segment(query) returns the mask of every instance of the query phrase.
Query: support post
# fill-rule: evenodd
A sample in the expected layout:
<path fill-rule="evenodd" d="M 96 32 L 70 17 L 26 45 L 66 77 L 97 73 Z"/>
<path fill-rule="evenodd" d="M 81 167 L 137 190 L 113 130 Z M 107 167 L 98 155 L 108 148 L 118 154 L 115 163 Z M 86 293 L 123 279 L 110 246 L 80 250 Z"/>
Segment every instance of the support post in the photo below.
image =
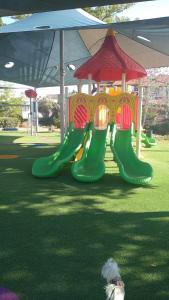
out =
<path fill-rule="evenodd" d="M 125 93 L 126 91 L 126 73 L 122 73 L 122 93 Z"/>
<path fill-rule="evenodd" d="M 122 73 L 122 93 L 125 93 L 126 91 L 126 73 Z M 121 130 L 122 128 L 123 122 L 122 118 L 123 120 L 123 112 L 121 111 L 120 126 Z"/>
<path fill-rule="evenodd" d="M 142 123 L 142 109 L 143 93 L 143 88 L 144 87 L 140 86 L 139 91 L 139 97 L 138 102 L 139 100 L 138 111 L 138 126 L 137 130 L 136 147 L 136 153 L 138 158 L 140 158 L 141 154 L 141 139 Z"/>
<path fill-rule="evenodd" d="M 97 93 L 101 92 L 100 91 L 100 84 L 101 83 L 97 82 Z"/>
<path fill-rule="evenodd" d="M 89 85 L 88 86 L 88 94 L 91 95 L 92 89 L 92 75 L 90 74 L 88 74 Z"/>
<path fill-rule="evenodd" d="M 78 87 L 78 93 L 81 93 L 82 91 L 82 82 L 83 81 L 79 80 L 79 83 L 77 87 Z"/>
<path fill-rule="evenodd" d="M 146 94 L 145 95 L 146 99 L 144 105 L 144 113 L 143 118 L 142 125 L 143 129 L 146 121 L 147 115 L 147 113 L 149 109 L 149 104 L 151 100 L 151 93 L 150 86 L 148 86 L 146 90 Z"/>
<path fill-rule="evenodd" d="M 39 119 L 38 106 L 38 100 L 36 97 L 35 107 L 36 105 L 36 135 L 39 131 Z"/>
<path fill-rule="evenodd" d="M 64 67 L 64 32 L 62 29 L 60 32 L 60 113 L 61 133 L 61 142 L 63 142 L 64 136 L 64 130 L 65 126 L 64 117 L 64 78 L 65 74 Z"/>
<path fill-rule="evenodd" d="M 68 94 L 69 94 L 68 91 L 68 87 L 66 87 L 65 90 L 65 103 L 64 107 L 65 115 L 65 133 L 67 131 L 68 125 L 68 101 L 69 103 Z"/>
<path fill-rule="evenodd" d="M 30 98 L 30 128 L 31 136 L 33 136 L 33 111 L 32 102 L 32 98 Z"/>
<path fill-rule="evenodd" d="M 35 100 L 34 98 L 35 104 L 34 103 L 35 107 L 35 132 L 36 136 L 39 130 L 39 128 L 37 127 L 39 127 L 38 112 L 38 104 L 37 95 Z M 36 93 L 36 88 L 34 88 L 34 89 Z"/>

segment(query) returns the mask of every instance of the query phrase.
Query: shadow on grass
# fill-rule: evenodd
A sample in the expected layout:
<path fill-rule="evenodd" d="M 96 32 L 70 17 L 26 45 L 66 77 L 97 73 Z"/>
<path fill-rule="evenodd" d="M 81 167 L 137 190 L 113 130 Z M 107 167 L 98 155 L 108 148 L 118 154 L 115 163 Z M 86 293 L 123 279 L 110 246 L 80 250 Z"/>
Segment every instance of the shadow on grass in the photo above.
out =
<path fill-rule="evenodd" d="M 26 168 L 27 160 L 16 173 L 14 168 L 6 173 L 1 183 L 6 186 L 6 191 L 1 190 L 0 221 L 0 235 L 1 245 L 0 249 L 1 285 L 12 289 L 18 293 L 23 300 L 39 299 L 41 300 L 54 299 L 92 299 L 100 300 L 105 298 L 103 287 L 105 283 L 100 279 L 100 267 L 108 257 L 113 256 L 119 262 L 126 285 L 127 295 L 126 299 L 136 299 L 136 291 L 139 290 L 138 300 L 142 300 L 144 296 L 148 299 L 154 299 L 154 293 L 158 293 L 156 299 L 165 299 L 168 292 L 168 276 L 167 267 L 168 251 L 165 236 L 168 236 L 167 218 L 169 214 L 165 213 L 143 213 L 107 212 L 97 207 L 107 202 L 112 203 L 112 208 L 117 202 L 124 199 L 129 201 L 131 196 L 135 193 L 135 188 L 121 182 L 118 176 L 112 184 L 112 176 L 107 174 L 102 181 L 96 184 L 79 184 L 70 177 L 66 178 L 64 172 L 69 171 L 65 169 L 59 177 L 46 180 L 42 180 L 31 177 L 29 172 L 21 172 Z M 163 292 L 158 288 L 163 284 Z"/>
<path fill-rule="evenodd" d="M 51 299 L 91 299 L 100 300 L 105 298 L 103 290 L 104 283 L 100 278 L 100 268 L 104 261 L 109 257 L 113 256 L 120 264 L 123 278 L 126 284 L 126 299 L 135 300 L 150 299 L 168 299 L 169 293 L 168 282 L 169 278 L 168 269 L 168 239 L 164 238 L 169 235 L 168 228 L 169 213 L 163 212 L 142 213 L 108 212 L 95 208 L 97 201 L 86 199 L 82 208 L 70 213 L 67 212 L 60 214 L 48 203 L 43 208 L 34 203 L 24 201 L 13 207 L 7 205 L 0 212 L 1 240 L 0 256 L 1 274 L 1 286 L 9 287 L 18 292 L 23 300 L 38 299 L 42 300 Z"/>
<path fill-rule="evenodd" d="M 169 213 L 163 212 L 139 213 L 135 212 L 131 213 L 123 211 L 119 212 L 113 209 L 121 200 L 129 201 L 137 191 L 138 187 L 130 185 L 122 181 L 118 174 L 106 174 L 101 181 L 93 184 L 87 184 L 77 183 L 71 176 L 69 167 L 64 168 L 58 178 L 42 179 L 36 179 L 31 176 L 32 161 L 23 158 L 44 156 L 51 153 L 51 149 L 38 149 L 31 147 L 23 148 L 15 144 L 9 150 L 22 154 L 20 158 L 13 160 L 1 160 L 0 171 L 0 186 L 1 190 L 0 199 L 0 286 L 7 287 L 17 292 L 23 300 L 57 300 L 98 300 L 105 299 L 103 287 L 105 283 L 100 277 L 101 266 L 108 257 L 113 256 L 121 266 L 122 275 L 126 284 L 126 299 L 135 300 L 149 299 L 166 300 L 169 296 L 168 279 L 168 261 L 169 257 L 168 250 L 169 243 L 168 239 L 169 231 L 168 223 Z M 112 208 L 110 212 L 105 207 L 108 202 Z M 154 189 L 154 186 L 150 186 L 146 189 Z"/>
<path fill-rule="evenodd" d="M 2 135 L 2 134 L 1 132 L 0 139 L 0 145 L 3 144 L 1 145 L 6 144 L 11 144 L 17 139 L 25 135 L 19 135 L 21 136 L 15 135 Z"/>

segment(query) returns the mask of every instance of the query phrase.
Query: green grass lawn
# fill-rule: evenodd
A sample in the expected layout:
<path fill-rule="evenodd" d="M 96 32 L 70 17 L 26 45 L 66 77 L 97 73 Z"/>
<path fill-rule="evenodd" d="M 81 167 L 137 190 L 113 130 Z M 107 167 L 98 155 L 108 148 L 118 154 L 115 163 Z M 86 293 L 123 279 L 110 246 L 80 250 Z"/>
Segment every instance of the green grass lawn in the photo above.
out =
<path fill-rule="evenodd" d="M 106 173 L 103 179 L 96 183 L 90 184 L 77 183 L 71 176 L 68 165 L 57 178 L 39 179 L 32 177 L 31 172 L 32 163 L 37 158 L 50 154 L 55 151 L 58 138 L 56 133 L 46 134 L 42 133 L 37 137 L 24 137 L 22 133 L 12 132 L 0 132 L 0 154 L 15 154 L 19 156 L 15 159 L 0 159 L 0 286 L 9 288 L 17 292 L 22 300 L 101 300 L 106 299 L 103 288 L 105 283 L 100 276 L 100 268 L 107 258 L 114 257 L 120 266 L 123 279 L 126 285 L 126 300 L 164 300 L 169 299 L 169 180 L 169 142 L 161 141 L 155 148 L 143 150 L 144 159 L 152 164 L 154 171 L 154 177 L 151 184 L 146 187 L 133 186 L 122 181 L 119 175 L 117 167 L 112 161 L 112 155 L 108 149 L 106 157 Z M 49 147 L 36 148 L 34 143 L 41 143 Z"/>

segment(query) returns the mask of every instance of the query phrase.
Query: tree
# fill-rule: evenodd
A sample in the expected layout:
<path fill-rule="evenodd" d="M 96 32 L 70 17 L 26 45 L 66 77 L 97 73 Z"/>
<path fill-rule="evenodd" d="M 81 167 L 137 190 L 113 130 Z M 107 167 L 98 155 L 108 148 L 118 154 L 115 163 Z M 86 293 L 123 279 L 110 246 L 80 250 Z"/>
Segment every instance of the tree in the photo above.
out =
<path fill-rule="evenodd" d="M 91 14 L 101 20 L 105 22 L 110 23 L 114 21 L 121 21 L 128 20 L 128 18 L 122 17 L 123 18 L 117 17 L 118 12 L 119 13 L 120 13 L 134 5 L 135 4 L 132 3 L 128 4 L 123 4 L 109 5 L 98 7 L 93 7 L 85 8 L 84 10 L 90 14 Z"/>
<path fill-rule="evenodd" d="M 4 25 L 4 23 L 2 17 L 0 17 L 0 27 Z"/>
<path fill-rule="evenodd" d="M 17 15 L 9 17 L 11 18 L 15 21 L 22 20 L 31 15 L 28 14 L 24 14 L 20 15 Z M 4 23 L 4 21 L 2 17 L 1 16 L 0 19 L 0 27 L 7 24 Z"/>
<path fill-rule="evenodd" d="M 16 97 L 13 93 L 11 89 L 9 88 L 10 89 L 5 89 L 3 93 L 0 96 L 0 127 L 15 127 L 19 125 L 22 121 L 22 109 L 21 105 L 22 105 L 24 101 L 22 97 Z"/>
<path fill-rule="evenodd" d="M 39 111 L 42 115 L 43 116 L 42 121 L 43 125 L 48 126 L 55 125 L 53 126 L 58 126 L 59 124 L 59 119 L 60 107 L 58 103 L 54 100 L 47 98 L 45 99 L 43 99 L 38 102 L 39 103 L 38 108 L 39 106 Z"/>
<path fill-rule="evenodd" d="M 0 96 L 0 117 L 11 117 L 18 118 L 18 120 L 21 120 L 22 118 L 22 110 L 21 106 L 23 103 L 23 98 L 21 97 L 16 97 L 13 93 L 11 89 L 9 88 L 10 89 L 5 89 L 3 93 Z"/>
<path fill-rule="evenodd" d="M 29 14 L 21 14 L 23 15 L 18 15 L 12 16 L 10 17 L 16 21 L 21 20 L 22 20 L 31 15 Z"/>

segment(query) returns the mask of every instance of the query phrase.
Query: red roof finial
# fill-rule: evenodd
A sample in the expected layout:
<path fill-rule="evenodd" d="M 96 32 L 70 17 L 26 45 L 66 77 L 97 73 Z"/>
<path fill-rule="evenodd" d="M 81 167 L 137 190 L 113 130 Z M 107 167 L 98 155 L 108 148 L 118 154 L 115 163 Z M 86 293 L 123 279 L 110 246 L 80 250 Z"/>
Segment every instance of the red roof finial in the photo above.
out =
<path fill-rule="evenodd" d="M 107 31 L 106 37 L 107 36 L 113 36 L 114 38 L 115 34 L 115 31 L 111 28 L 110 27 Z"/>

